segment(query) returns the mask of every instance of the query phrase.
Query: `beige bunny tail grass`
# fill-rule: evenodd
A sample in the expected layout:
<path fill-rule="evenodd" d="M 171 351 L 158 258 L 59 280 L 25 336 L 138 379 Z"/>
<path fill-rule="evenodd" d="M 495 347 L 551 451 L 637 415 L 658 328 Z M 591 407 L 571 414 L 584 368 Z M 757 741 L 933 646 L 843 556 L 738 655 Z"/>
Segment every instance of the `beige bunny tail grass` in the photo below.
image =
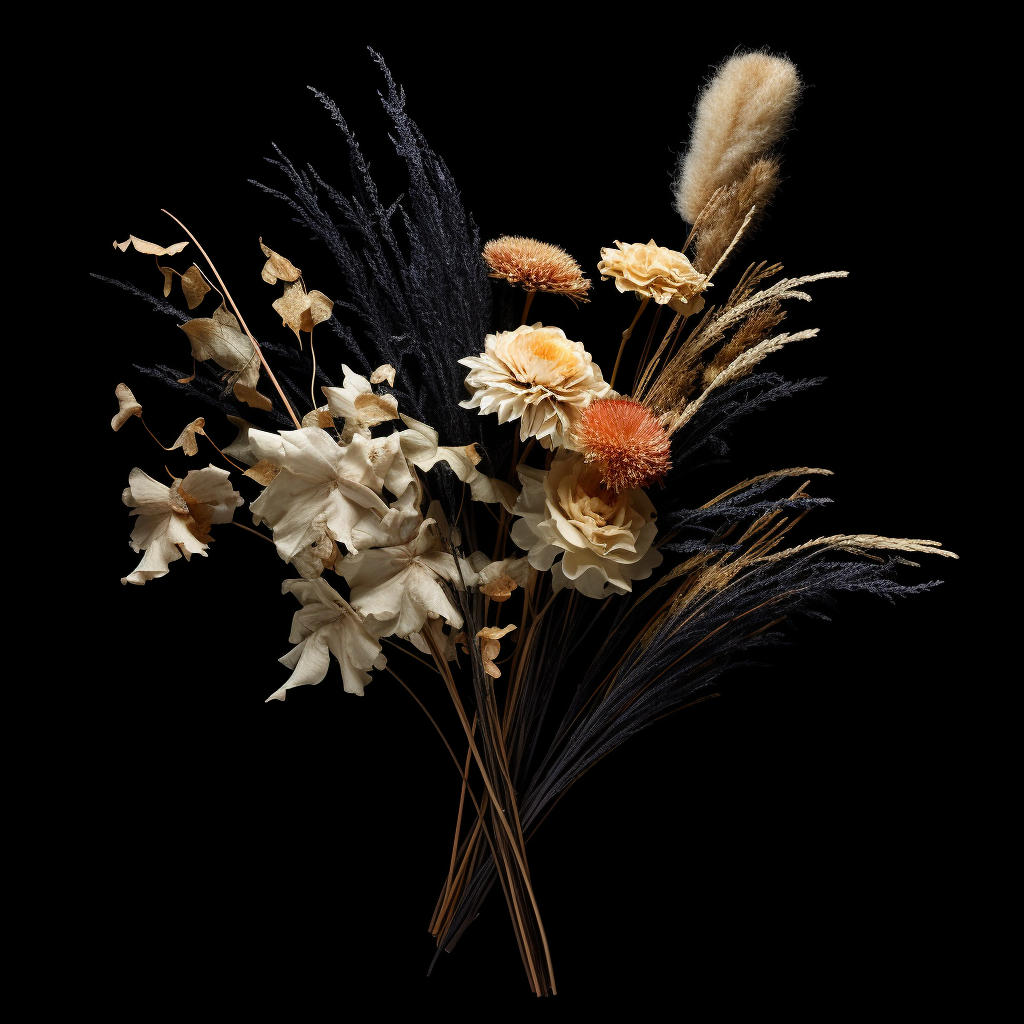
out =
<path fill-rule="evenodd" d="M 756 51 L 726 59 L 698 100 L 689 144 L 675 184 L 676 210 L 691 225 L 718 187 L 728 188 L 745 176 L 750 164 L 778 142 L 786 130 L 801 93 L 802 85 L 795 65 L 786 58 L 774 56 L 764 51 Z"/>

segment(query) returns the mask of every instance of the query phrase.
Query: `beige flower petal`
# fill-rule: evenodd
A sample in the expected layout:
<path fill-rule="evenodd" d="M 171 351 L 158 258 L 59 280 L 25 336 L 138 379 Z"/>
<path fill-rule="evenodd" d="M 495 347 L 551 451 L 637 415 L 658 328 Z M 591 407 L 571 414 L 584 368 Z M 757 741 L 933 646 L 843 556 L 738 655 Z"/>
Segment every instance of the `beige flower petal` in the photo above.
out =
<path fill-rule="evenodd" d="M 132 415 L 141 417 L 142 407 L 131 391 L 124 383 L 119 383 L 114 391 L 119 403 L 119 412 L 112 418 L 111 425 L 113 430 L 117 432 Z"/>
<path fill-rule="evenodd" d="M 390 386 L 394 386 L 396 371 L 394 367 L 389 364 L 383 364 L 373 371 L 369 379 L 371 384 L 378 384 L 386 382 Z"/>
<path fill-rule="evenodd" d="M 282 295 L 271 304 L 282 319 L 282 324 L 292 329 L 298 339 L 302 326 L 303 315 L 309 310 L 310 301 L 300 281 L 289 282 L 285 281 Z"/>
<path fill-rule="evenodd" d="M 480 649 L 484 672 L 493 678 L 501 678 L 501 673 L 494 661 L 500 653 L 500 639 L 513 630 L 517 628 L 513 623 L 502 628 L 494 627 L 486 627 L 478 631 L 476 635 L 480 640 Z"/>

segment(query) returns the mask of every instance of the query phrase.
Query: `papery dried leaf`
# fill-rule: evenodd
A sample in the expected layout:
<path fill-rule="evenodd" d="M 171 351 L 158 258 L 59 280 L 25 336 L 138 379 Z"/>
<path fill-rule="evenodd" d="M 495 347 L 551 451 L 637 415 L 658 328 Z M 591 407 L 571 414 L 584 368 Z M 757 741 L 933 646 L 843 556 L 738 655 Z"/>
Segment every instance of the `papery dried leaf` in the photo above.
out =
<path fill-rule="evenodd" d="M 486 595 L 492 600 L 498 603 L 506 601 L 511 597 L 512 593 L 517 587 L 517 583 L 509 575 L 502 575 L 492 582 L 479 586 L 479 591 Z"/>
<path fill-rule="evenodd" d="M 233 393 L 237 399 L 253 408 L 257 408 L 269 412 L 272 408 L 272 403 L 270 399 L 257 391 L 256 389 L 245 384 L 240 381 L 233 384 Z"/>
<path fill-rule="evenodd" d="M 334 420 L 327 408 L 318 408 L 310 411 L 302 417 L 301 424 L 302 428 L 311 427 L 318 427 L 324 429 L 330 429 L 334 424 Z"/>
<path fill-rule="evenodd" d="M 330 319 L 333 309 L 334 301 L 316 289 L 309 291 L 306 297 L 308 305 L 300 317 L 300 329 L 310 333 L 316 325 Z"/>
<path fill-rule="evenodd" d="M 139 252 L 158 256 L 173 255 L 182 251 L 190 243 L 187 241 L 176 243 L 166 248 L 130 235 L 126 241 L 120 242 L 114 241 L 113 246 L 123 252 L 131 245 Z"/>
<path fill-rule="evenodd" d="M 243 472 L 243 476 L 253 479 L 262 486 L 267 486 L 281 471 L 280 467 L 266 460 L 261 460 Z"/>
<path fill-rule="evenodd" d="M 272 306 L 282 318 L 283 325 L 290 327 L 298 339 L 302 326 L 304 314 L 308 313 L 310 302 L 309 297 L 303 290 L 302 284 L 297 281 L 293 283 L 285 283 L 283 295 L 273 302 Z"/>
<path fill-rule="evenodd" d="M 394 386 L 396 371 L 392 365 L 388 364 L 383 364 L 373 371 L 369 379 L 371 384 L 379 384 L 385 382 L 390 386 Z"/>
<path fill-rule="evenodd" d="M 500 678 L 501 672 L 493 661 L 500 653 L 500 639 L 513 630 L 517 628 L 513 623 L 501 628 L 495 627 L 486 627 L 478 631 L 476 635 L 480 640 L 480 649 L 484 672 L 494 678 Z"/>
<path fill-rule="evenodd" d="M 164 277 L 163 294 L 164 298 L 168 298 L 172 289 L 173 279 L 175 272 L 172 268 L 166 268 L 158 265 L 160 270 Z"/>
<path fill-rule="evenodd" d="M 196 439 L 197 434 L 205 435 L 204 427 L 205 421 L 204 417 L 199 417 L 185 427 L 180 434 L 175 442 L 171 445 L 169 451 L 181 447 L 186 455 L 193 456 L 198 453 L 198 445 Z"/>
<path fill-rule="evenodd" d="M 262 279 L 268 283 L 273 284 L 280 280 L 288 282 L 296 282 L 301 275 L 301 271 L 293 265 L 288 260 L 265 245 L 260 237 L 260 247 L 268 259 L 262 270 Z"/>
<path fill-rule="evenodd" d="M 241 329 L 235 316 L 222 305 L 208 318 L 195 318 L 180 326 L 190 339 L 193 357 L 200 361 L 212 359 L 224 369 L 239 374 L 239 381 L 250 388 L 254 388 L 259 378 L 259 360 L 248 337 Z"/>
<path fill-rule="evenodd" d="M 214 509 L 183 489 L 182 483 L 178 485 L 178 496 L 185 501 L 188 514 L 185 524 L 189 531 L 196 539 L 204 543 L 210 543 L 213 539 L 209 532 L 213 521 Z"/>
<path fill-rule="evenodd" d="M 356 397 L 354 405 L 359 421 L 362 425 L 370 427 L 399 418 L 397 401 L 392 395 L 379 395 L 372 393 L 365 393 Z"/>
<path fill-rule="evenodd" d="M 181 285 L 189 310 L 193 309 L 201 303 L 204 297 L 211 289 L 198 267 L 193 263 L 181 277 Z"/>
<path fill-rule="evenodd" d="M 124 383 L 119 383 L 115 389 L 115 395 L 119 403 L 119 411 L 112 419 L 111 424 L 113 431 L 118 431 L 131 416 L 142 416 L 142 407 L 131 391 Z"/>

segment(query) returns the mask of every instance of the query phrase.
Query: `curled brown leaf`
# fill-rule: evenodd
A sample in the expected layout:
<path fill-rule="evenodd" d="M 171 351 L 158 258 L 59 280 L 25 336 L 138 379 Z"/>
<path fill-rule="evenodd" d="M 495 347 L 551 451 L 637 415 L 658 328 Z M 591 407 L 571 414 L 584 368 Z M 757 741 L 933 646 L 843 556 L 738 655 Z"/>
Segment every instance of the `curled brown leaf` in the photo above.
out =
<path fill-rule="evenodd" d="M 140 239 L 131 234 L 125 242 L 114 241 L 113 246 L 123 252 L 131 245 L 139 252 L 159 256 L 178 254 L 188 245 L 188 241 L 180 242 L 167 247 L 162 247 L 153 243 Z"/>
<path fill-rule="evenodd" d="M 260 237 L 260 246 L 263 252 L 268 258 L 262 270 L 262 279 L 268 283 L 273 284 L 280 280 L 287 282 L 296 282 L 301 275 L 301 271 L 288 260 L 265 245 Z"/>
<path fill-rule="evenodd" d="M 117 432 L 132 415 L 141 417 L 142 407 L 125 383 L 119 383 L 114 391 L 119 403 L 119 412 L 112 418 L 111 425 L 113 430 Z"/>
<path fill-rule="evenodd" d="M 193 309 L 201 303 L 205 295 L 211 290 L 199 268 L 193 263 L 185 273 L 181 275 L 181 285 L 189 310 Z"/>

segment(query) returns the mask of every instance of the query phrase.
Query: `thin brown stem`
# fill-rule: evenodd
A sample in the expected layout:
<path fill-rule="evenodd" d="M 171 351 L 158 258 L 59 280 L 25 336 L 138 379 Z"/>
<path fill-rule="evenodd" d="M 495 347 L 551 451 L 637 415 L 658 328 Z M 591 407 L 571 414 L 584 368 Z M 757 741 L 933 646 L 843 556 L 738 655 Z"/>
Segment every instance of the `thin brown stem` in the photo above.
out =
<path fill-rule="evenodd" d="M 609 386 L 613 388 L 621 360 L 626 344 L 630 337 L 636 325 L 647 306 L 650 300 L 648 295 L 642 299 L 637 313 L 630 325 L 623 334 L 611 377 L 609 381 Z"/>
<path fill-rule="evenodd" d="M 527 295 L 523 312 L 520 324 L 521 326 L 526 324 L 528 315 L 534 296 L 536 293 L 536 289 L 527 289 Z"/>

